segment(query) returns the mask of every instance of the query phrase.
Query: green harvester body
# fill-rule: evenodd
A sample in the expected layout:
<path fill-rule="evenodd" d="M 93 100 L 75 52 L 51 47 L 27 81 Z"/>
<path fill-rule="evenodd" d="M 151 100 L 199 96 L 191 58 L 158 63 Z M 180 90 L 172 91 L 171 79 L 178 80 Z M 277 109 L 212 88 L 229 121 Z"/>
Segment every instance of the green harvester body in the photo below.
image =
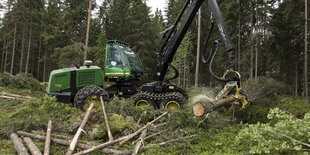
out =
<path fill-rule="evenodd" d="M 87 86 L 98 86 L 103 88 L 103 81 L 116 82 L 116 85 L 110 88 L 109 96 L 113 96 L 120 92 L 127 93 L 130 97 L 135 91 L 137 82 L 138 80 L 139 85 L 142 81 L 143 67 L 141 62 L 137 55 L 128 48 L 126 44 L 122 42 L 113 40 L 115 41 L 108 41 L 106 47 L 105 62 L 104 73 L 100 67 L 87 65 L 83 66 L 79 66 L 54 70 L 50 74 L 48 86 L 46 90 L 47 94 L 57 97 L 58 101 L 65 102 L 69 102 L 73 103 L 76 93 L 81 89 Z"/>

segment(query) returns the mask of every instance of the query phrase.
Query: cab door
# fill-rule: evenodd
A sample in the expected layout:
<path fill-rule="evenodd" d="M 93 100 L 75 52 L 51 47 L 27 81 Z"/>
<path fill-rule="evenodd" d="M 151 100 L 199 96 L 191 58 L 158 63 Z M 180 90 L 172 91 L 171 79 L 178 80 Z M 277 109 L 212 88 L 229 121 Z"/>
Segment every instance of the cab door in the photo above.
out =
<path fill-rule="evenodd" d="M 106 48 L 106 52 L 105 71 L 104 75 L 106 81 L 119 81 L 122 79 L 126 79 L 126 74 L 128 74 L 129 68 L 127 59 L 123 52 L 119 47 L 117 44 L 107 44 Z"/>

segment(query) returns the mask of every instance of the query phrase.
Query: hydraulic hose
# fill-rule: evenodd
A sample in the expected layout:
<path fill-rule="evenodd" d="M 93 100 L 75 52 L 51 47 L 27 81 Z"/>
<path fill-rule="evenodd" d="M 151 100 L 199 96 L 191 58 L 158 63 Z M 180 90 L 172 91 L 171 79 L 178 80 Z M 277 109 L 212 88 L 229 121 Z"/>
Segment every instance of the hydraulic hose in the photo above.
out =
<path fill-rule="evenodd" d="M 212 19 L 211 24 L 211 26 L 207 36 L 207 38 L 204 44 L 202 52 L 203 52 L 202 55 L 202 62 L 206 64 L 210 62 L 212 54 L 211 52 L 213 51 L 211 50 L 209 55 L 206 61 L 206 58 L 205 60 L 206 55 L 207 47 L 210 37 L 214 27 L 214 23 L 215 25 L 214 19 Z"/>
<path fill-rule="evenodd" d="M 211 58 L 209 67 L 209 71 L 212 76 L 217 80 L 223 82 L 228 82 L 233 80 L 229 79 L 221 78 L 214 74 L 213 70 L 213 66 L 214 60 L 216 57 L 218 50 L 219 47 L 221 43 L 219 40 L 215 40 L 212 46 L 210 54 Z"/>

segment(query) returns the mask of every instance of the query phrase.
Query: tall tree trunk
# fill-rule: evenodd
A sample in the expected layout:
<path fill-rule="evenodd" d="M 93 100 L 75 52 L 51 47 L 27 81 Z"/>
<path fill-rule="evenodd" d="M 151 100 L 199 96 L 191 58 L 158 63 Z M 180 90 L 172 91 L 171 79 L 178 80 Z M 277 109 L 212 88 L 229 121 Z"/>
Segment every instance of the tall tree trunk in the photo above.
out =
<path fill-rule="evenodd" d="M 200 33 L 201 29 L 200 31 L 201 27 L 201 8 L 199 8 L 198 15 L 198 29 L 197 44 L 197 48 L 196 63 L 195 79 L 195 89 L 199 88 L 198 87 L 199 77 L 199 68 L 200 52 Z"/>
<path fill-rule="evenodd" d="M 3 72 L 4 71 L 5 59 L 5 52 L 7 47 L 6 43 L 7 45 L 7 37 L 5 33 L 3 48 L 2 55 L 1 64 L 1 68 L 0 72 Z"/>
<path fill-rule="evenodd" d="M 87 27 L 86 36 L 85 44 L 84 55 L 84 63 L 87 58 L 88 43 L 89 34 L 90 22 L 91 13 L 91 9 L 92 5 L 91 7 L 92 1 L 93 0 L 89 0 L 89 4 L 88 17 Z"/>
<path fill-rule="evenodd" d="M 308 30 L 307 25 L 308 27 L 308 23 L 307 20 L 308 22 L 307 8 L 308 0 L 305 0 L 305 44 L 304 61 L 304 84 L 305 90 L 304 88 L 306 100 L 306 104 L 309 104 L 308 89 L 308 68 L 307 70 L 308 64 L 308 39 L 307 41 L 308 37 Z"/>
<path fill-rule="evenodd" d="M 30 23 L 29 39 L 28 46 L 27 56 L 26 65 L 25 73 L 28 73 L 29 61 L 30 56 L 31 44 L 32 30 L 32 11 L 30 17 L 31 18 Z"/>
<path fill-rule="evenodd" d="M 16 37 L 17 25 L 15 21 L 14 31 L 13 46 L 11 59 L 11 63 L 10 74 L 13 75 L 14 60 L 15 54 L 16 39 Z"/>
<path fill-rule="evenodd" d="M 40 68 L 41 51 L 42 41 L 42 40 L 40 36 L 39 46 L 38 55 L 37 70 L 37 80 L 39 80 Z M 41 37 L 42 30 L 42 29 L 41 27 L 40 35 Z"/>
<path fill-rule="evenodd" d="M 254 67 L 253 62 L 254 55 L 253 46 L 254 46 L 253 42 L 253 38 L 254 32 L 253 33 L 254 27 L 254 23 L 253 19 L 254 20 L 253 16 L 254 12 L 253 14 L 253 7 L 254 9 L 253 4 L 254 2 L 251 0 L 251 7 L 250 11 L 251 21 L 251 44 L 250 59 L 250 79 L 254 78 L 253 77 L 253 71 L 254 73 L 253 69 L 253 65 Z"/>
<path fill-rule="evenodd" d="M 240 59 L 241 55 L 241 50 L 240 52 L 241 48 L 241 14 L 240 16 L 241 12 L 241 0 L 239 0 L 239 6 L 238 21 L 238 59 L 237 57 L 238 61 L 238 71 L 241 72 L 241 63 L 240 61 L 241 57 Z"/>
<path fill-rule="evenodd" d="M 187 66 L 186 61 L 186 54 L 184 54 L 183 61 L 184 64 L 183 69 L 183 86 L 185 89 L 186 85 L 186 64 Z"/>
<path fill-rule="evenodd" d="M 258 74 L 258 57 L 259 43 L 259 38 L 257 34 L 256 36 L 256 43 L 255 58 L 255 78 L 257 78 Z M 260 33 L 258 31 L 258 25 L 257 28 L 256 34 Z"/>
<path fill-rule="evenodd" d="M 7 44 L 5 52 L 4 64 L 4 68 L 3 72 L 6 72 L 7 64 L 8 53 L 9 43 L 7 38 Z"/>
<path fill-rule="evenodd" d="M 43 69 L 43 82 L 47 81 L 46 80 L 46 66 L 47 68 L 46 63 L 47 49 L 47 45 L 45 45 L 44 59 L 44 63 L 43 66 L 44 64 Z"/>
<path fill-rule="evenodd" d="M 6 33 L 5 34 L 5 39 L 6 45 L 4 49 L 3 50 L 4 53 L 2 54 L 4 55 L 3 62 L 3 72 L 6 72 L 6 67 L 7 63 L 6 65 L 7 60 L 8 50 L 8 44 L 9 46 L 8 37 Z M 8 7 L 7 14 L 10 12 L 11 4 L 12 3 L 8 2 Z M 4 30 L 7 31 L 7 29 Z"/>
<path fill-rule="evenodd" d="M 19 73 L 22 73 L 23 69 L 23 64 L 24 54 L 25 40 L 25 28 L 23 28 L 22 35 L 22 40 L 21 51 L 20 64 Z"/>
<path fill-rule="evenodd" d="M 296 62 L 296 68 L 295 72 L 296 70 L 295 75 L 295 93 L 294 94 L 296 98 L 298 95 L 298 62 Z"/>

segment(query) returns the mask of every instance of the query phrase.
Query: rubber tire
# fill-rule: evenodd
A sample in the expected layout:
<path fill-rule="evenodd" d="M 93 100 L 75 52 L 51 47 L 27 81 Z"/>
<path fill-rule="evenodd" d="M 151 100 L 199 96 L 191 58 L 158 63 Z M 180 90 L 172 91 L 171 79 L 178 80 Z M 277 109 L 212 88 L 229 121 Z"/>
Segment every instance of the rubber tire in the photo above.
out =
<path fill-rule="evenodd" d="M 106 91 L 102 88 L 98 86 L 87 86 L 77 91 L 79 92 L 75 95 L 74 102 L 74 106 L 77 108 L 83 110 L 81 111 L 85 111 L 84 107 L 85 103 L 88 98 L 88 97 L 93 96 L 97 96 L 99 99 L 101 95 L 102 96 L 104 101 L 109 101 L 109 97 Z"/>
<path fill-rule="evenodd" d="M 140 93 L 136 94 L 137 95 L 133 96 L 133 101 L 134 107 L 138 107 L 136 105 L 138 101 L 143 100 L 147 101 L 149 105 L 155 107 L 156 108 L 156 106 L 155 106 L 154 101 L 148 98 L 143 96 L 143 94 L 138 94 Z"/>
<path fill-rule="evenodd" d="M 169 110 L 167 109 L 166 108 L 167 103 L 172 102 L 170 101 L 174 101 L 178 103 L 179 107 L 178 109 L 182 109 L 184 105 L 185 105 L 187 100 L 182 94 L 178 92 L 174 92 L 173 98 L 167 99 L 163 101 L 162 101 L 161 105 L 161 109 Z"/>

